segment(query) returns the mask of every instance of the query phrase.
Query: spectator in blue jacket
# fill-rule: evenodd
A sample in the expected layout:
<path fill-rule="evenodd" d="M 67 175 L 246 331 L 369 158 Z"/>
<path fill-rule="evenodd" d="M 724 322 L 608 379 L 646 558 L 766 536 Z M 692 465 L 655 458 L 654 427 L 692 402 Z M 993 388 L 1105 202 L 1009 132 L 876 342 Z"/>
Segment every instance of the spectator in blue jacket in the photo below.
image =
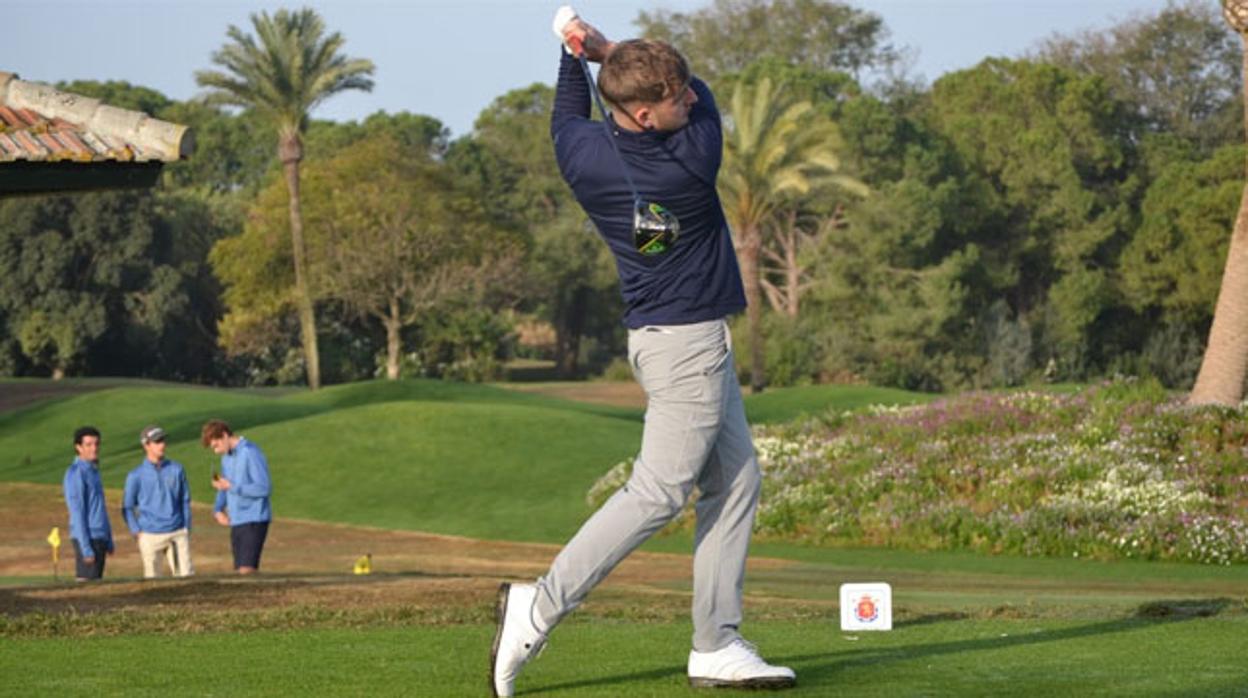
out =
<path fill-rule="evenodd" d="M 212 485 L 217 491 L 213 516 L 220 525 L 229 526 L 235 568 L 240 575 L 249 575 L 258 571 L 262 552 L 271 519 L 271 482 L 266 458 L 258 446 L 244 437 L 233 433 L 228 423 L 221 420 L 209 420 L 202 428 L 201 443 L 221 457 L 221 475 L 214 474 Z"/>
<path fill-rule="evenodd" d="M 596 84 L 612 110 L 605 125 L 591 119 L 591 87 L 578 59 L 563 51 L 550 124 L 555 156 L 564 179 L 615 258 L 624 302 L 630 365 L 648 398 L 642 440 L 629 480 L 574 535 L 536 584 L 503 584 L 499 591 L 496 612 L 498 624 L 491 654 L 492 685 L 496 696 L 511 696 L 520 670 L 544 645 L 548 635 L 622 559 L 677 515 L 696 486 L 699 490 L 693 561 L 692 646 L 687 665 L 688 680 L 694 687 L 785 688 L 797 683 L 792 669 L 768 664 L 740 634 L 745 567 L 761 479 L 737 379 L 726 319 L 746 306 L 730 232 L 715 188 L 723 150 L 721 119 L 710 88 L 690 72 L 686 58 L 668 44 L 649 40 L 611 41 L 563 7 L 554 24 L 566 46 L 583 46 L 586 59 L 602 63 Z M 635 206 L 637 198 L 679 220 L 679 236 L 656 248 L 636 232 Z"/>
<path fill-rule="evenodd" d="M 127 526 L 138 543 L 146 579 L 160 576 L 160 556 L 164 556 L 173 574 L 179 577 L 190 576 L 193 572 L 190 548 L 191 503 L 188 479 L 182 464 L 165 458 L 166 434 L 160 426 L 151 425 L 140 431 L 140 441 L 146 456 L 143 462 L 128 474 L 125 485 L 122 509 Z"/>
<path fill-rule="evenodd" d="M 101 436 L 99 431 L 91 426 L 82 426 L 74 432 L 74 446 L 77 456 L 67 469 L 63 481 L 64 496 L 69 516 L 69 529 L 76 560 L 76 578 L 80 582 L 102 578 L 105 566 L 105 557 L 114 554 L 114 543 L 106 506 L 98 459 Z"/>

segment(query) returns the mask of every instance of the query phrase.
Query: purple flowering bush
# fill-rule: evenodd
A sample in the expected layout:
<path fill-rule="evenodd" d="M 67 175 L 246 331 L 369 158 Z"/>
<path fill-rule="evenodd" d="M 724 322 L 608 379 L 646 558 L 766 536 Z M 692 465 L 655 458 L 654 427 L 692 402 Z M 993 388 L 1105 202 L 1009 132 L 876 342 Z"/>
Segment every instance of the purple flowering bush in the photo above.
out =
<path fill-rule="evenodd" d="M 1189 407 L 1155 383 L 1125 380 L 1098 385 L 1070 395 L 1041 392 L 970 393 L 921 406 L 876 407 L 755 430 L 755 442 L 764 477 L 756 530 L 760 537 L 818 544 L 883 546 L 914 549 L 957 549 L 1010 554 L 1190 561 L 1227 565 L 1248 560 L 1248 408 Z M 630 463 L 621 463 L 594 486 L 589 503 L 598 504 L 627 479 Z M 677 525 L 689 525 L 688 512 Z"/>

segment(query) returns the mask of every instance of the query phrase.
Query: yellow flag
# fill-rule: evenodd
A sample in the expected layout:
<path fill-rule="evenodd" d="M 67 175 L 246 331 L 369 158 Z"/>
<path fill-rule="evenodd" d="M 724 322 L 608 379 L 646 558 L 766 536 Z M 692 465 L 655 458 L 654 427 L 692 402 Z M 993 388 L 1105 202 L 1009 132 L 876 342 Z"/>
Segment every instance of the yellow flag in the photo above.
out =
<path fill-rule="evenodd" d="M 61 540 L 59 532 L 59 527 L 53 527 L 46 540 L 52 548 L 52 554 L 54 563 L 59 560 L 59 548 L 61 545 Z"/>
<path fill-rule="evenodd" d="M 355 561 L 353 571 L 357 575 L 366 575 L 371 574 L 372 570 L 371 563 L 371 553 L 360 557 Z"/>

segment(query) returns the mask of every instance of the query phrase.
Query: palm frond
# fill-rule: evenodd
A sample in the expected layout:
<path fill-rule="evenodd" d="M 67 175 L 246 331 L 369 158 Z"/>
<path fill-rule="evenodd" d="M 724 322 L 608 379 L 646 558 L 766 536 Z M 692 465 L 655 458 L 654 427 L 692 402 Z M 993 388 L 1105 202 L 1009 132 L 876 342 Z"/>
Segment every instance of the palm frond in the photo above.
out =
<path fill-rule="evenodd" d="M 730 118 L 725 120 L 724 158 L 719 184 L 721 195 L 730 224 L 739 229 L 752 229 L 764 223 L 778 207 L 793 197 L 809 195 L 816 187 L 835 186 L 849 193 L 865 196 L 869 190 L 864 184 L 844 172 L 844 164 L 840 154 L 845 144 L 835 123 L 819 115 L 811 101 L 790 99 L 783 89 L 774 87 L 768 78 L 752 86 L 739 85 L 732 95 Z"/>
<path fill-rule="evenodd" d="M 315 11 L 306 8 L 298 11 L 279 10 L 270 15 L 266 10 L 250 15 L 252 34 L 232 25 L 227 30 L 228 42 L 212 54 L 211 61 L 223 70 L 196 71 L 196 83 L 209 90 L 203 98 L 209 103 L 233 105 L 257 110 L 273 120 L 282 133 L 298 132 L 306 122 L 309 112 L 330 95 L 347 90 L 371 90 L 373 82 L 368 76 L 375 70 L 372 62 L 365 59 L 345 57 L 341 51 L 346 42 L 338 32 L 326 36 L 324 22 Z"/>

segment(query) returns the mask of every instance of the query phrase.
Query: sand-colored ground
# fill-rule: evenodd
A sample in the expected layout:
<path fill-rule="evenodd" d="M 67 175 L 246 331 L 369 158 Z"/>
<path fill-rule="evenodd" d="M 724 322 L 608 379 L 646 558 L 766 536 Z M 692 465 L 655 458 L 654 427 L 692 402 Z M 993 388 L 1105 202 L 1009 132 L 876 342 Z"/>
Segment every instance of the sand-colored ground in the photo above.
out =
<path fill-rule="evenodd" d="M 258 577 L 243 580 L 232 573 L 228 531 L 212 522 L 208 506 L 194 505 L 192 547 L 195 577 L 185 580 L 142 581 L 137 548 L 119 516 L 113 516 L 117 553 L 108 560 L 104 583 L 73 584 L 73 562 L 59 486 L 7 483 L 0 485 L 0 578 L 10 578 L 0 589 L 0 613 L 12 618 L 32 614 L 123 612 L 159 613 L 273 611 L 287 608 L 384 613 L 387 609 L 454 619 L 485 619 L 499 581 L 535 579 L 558 552 L 558 546 L 502 542 L 285 519 L 274 520 Z M 644 595 L 643 611 L 667 618 L 685 613 L 690 599 L 684 590 L 691 571 L 689 556 L 636 552 L 616 570 L 598 594 L 596 614 L 613 614 L 623 602 L 637 610 L 637 595 Z M 52 526 L 60 526 L 64 542 L 59 569 L 62 584 L 48 583 L 53 571 L 46 539 Z M 372 555 L 373 574 L 366 577 L 352 575 L 353 562 L 366 552 Z M 752 560 L 750 565 L 759 570 L 784 566 L 781 560 Z M 120 501 L 119 491 L 105 493 L 110 505 Z"/>
<path fill-rule="evenodd" d="M 634 381 L 590 381 L 588 382 L 543 382 L 525 383 L 521 382 L 502 384 L 499 387 L 576 401 L 630 408 L 644 409 L 646 402 L 645 395 L 639 384 Z"/>

